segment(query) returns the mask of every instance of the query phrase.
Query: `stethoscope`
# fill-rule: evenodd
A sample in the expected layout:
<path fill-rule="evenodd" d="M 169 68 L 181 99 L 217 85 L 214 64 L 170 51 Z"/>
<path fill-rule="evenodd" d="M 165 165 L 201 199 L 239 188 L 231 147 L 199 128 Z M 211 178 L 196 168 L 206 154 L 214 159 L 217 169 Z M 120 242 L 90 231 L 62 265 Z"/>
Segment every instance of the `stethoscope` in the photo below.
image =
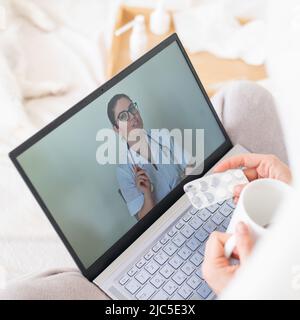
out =
<path fill-rule="evenodd" d="M 148 138 L 155 142 L 157 144 L 158 144 L 161 149 L 161 150 L 165 156 L 167 158 L 169 153 L 172 154 L 172 155 L 178 164 L 175 154 L 174 154 L 169 147 L 165 146 L 164 146 L 158 141 L 152 137 L 148 134 L 147 133 Z M 131 160 L 133 166 L 137 167 L 138 165 L 135 161 L 131 150 L 128 143 L 126 142 L 128 152 L 127 155 L 127 157 L 129 152 Z M 154 186 L 150 179 L 151 178 L 149 178 L 151 186 L 151 192 L 155 191 L 154 190 Z M 181 173 L 181 177 L 183 178 L 184 177 L 183 170 Z M 133 172 L 135 175 L 135 171 L 133 167 Z M 158 170 L 157 167 L 156 170 Z"/>

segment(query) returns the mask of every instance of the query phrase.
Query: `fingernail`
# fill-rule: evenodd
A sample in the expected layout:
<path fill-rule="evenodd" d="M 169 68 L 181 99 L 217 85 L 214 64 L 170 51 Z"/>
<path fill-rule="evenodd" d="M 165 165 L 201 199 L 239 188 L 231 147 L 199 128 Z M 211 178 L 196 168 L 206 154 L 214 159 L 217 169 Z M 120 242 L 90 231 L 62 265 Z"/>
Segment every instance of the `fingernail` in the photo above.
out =
<path fill-rule="evenodd" d="M 236 232 L 239 234 L 246 234 L 248 231 L 247 227 L 243 222 L 239 222 L 236 227 Z"/>

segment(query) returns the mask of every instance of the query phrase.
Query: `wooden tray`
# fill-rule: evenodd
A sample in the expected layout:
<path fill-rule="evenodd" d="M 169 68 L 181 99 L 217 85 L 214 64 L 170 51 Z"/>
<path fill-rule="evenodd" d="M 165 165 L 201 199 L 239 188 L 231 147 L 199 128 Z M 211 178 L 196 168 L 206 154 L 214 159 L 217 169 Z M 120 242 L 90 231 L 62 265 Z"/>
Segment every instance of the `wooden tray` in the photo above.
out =
<path fill-rule="evenodd" d="M 239 59 L 237 60 L 221 59 L 207 52 L 201 52 L 194 54 L 187 52 L 209 96 L 212 96 L 215 92 L 224 82 L 232 80 L 240 80 L 244 79 L 253 80 L 258 80 L 266 78 L 265 66 L 255 66 L 249 65 Z M 113 34 L 112 44 L 108 63 L 107 76 L 109 79 L 131 63 L 129 56 L 129 44 L 130 30 L 118 37 Z M 148 48 L 149 50 L 175 31 L 173 20 L 171 24 L 170 32 L 162 36 L 157 36 L 151 33 L 149 29 L 149 17 L 152 10 L 144 8 L 133 7 L 122 5 L 119 9 L 115 25 L 115 30 L 132 20 L 137 14 L 142 14 L 145 16 L 147 32 L 148 32 Z"/>

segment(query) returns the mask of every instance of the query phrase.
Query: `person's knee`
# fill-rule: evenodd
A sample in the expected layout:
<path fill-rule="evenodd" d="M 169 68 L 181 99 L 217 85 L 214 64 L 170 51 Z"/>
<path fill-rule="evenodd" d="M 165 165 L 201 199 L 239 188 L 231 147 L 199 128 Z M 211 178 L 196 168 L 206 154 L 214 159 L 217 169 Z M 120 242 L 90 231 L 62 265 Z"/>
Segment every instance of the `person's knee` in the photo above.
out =
<path fill-rule="evenodd" d="M 260 153 L 275 153 L 283 162 L 288 163 L 287 155 L 281 123 L 275 102 L 271 93 L 263 87 L 253 82 L 247 81 L 237 81 L 229 84 L 223 89 L 222 98 L 222 105 L 221 120 L 229 136 L 234 144 L 238 143 L 244 146 L 253 152 Z M 277 139 L 273 139 L 276 134 Z"/>
<path fill-rule="evenodd" d="M 5 300 L 53 300 L 51 299 L 68 300 L 70 299 L 75 300 L 87 299 L 100 300 L 106 300 L 110 298 L 95 285 L 86 279 L 82 274 L 77 271 L 58 271 L 52 272 L 51 271 L 28 278 L 25 280 L 15 281 L 0 291 L 0 299 Z"/>
<path fill-rule="evenodd" d="M 244 81 L 235 81 L 228 85 L 225 92 L 224 97 L 224 117 L 227 114 L 236 114 L 247 113 L 248 115 L 252 113 L 254 117 L 263 110 L 264 113 L 276 113 L 276 108 L 272 94 L 266 89 L 260 85 L 254 82 L 250 81 L 242 80 Z"/>

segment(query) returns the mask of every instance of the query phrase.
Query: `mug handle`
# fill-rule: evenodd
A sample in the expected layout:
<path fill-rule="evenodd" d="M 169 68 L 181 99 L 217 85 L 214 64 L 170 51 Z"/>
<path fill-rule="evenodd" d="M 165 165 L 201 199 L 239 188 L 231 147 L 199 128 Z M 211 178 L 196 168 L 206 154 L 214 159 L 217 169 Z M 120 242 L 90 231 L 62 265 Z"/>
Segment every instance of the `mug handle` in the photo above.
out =
<path fill-rule="evenodd" d="M 225 253 L 225 257 L 229 259 L 231 256 L 234 249 L 236 245 L 236 236 L 233 234 L 226 242 L 224 248 Z"/>

